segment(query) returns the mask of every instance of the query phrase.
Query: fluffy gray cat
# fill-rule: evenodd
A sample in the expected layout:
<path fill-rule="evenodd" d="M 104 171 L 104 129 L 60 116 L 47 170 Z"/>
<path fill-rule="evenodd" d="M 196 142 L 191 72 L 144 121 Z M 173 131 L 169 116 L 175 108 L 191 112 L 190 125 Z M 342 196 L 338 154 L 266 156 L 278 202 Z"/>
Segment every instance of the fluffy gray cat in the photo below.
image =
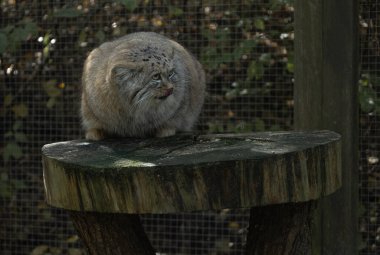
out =
<path fill-rule="evenodd" d="M 173 135 L 178 131 L 190 131 L 195 123 L 203 105 L 205 90 L 205 75 L 201 65 L 184 47 L 174 41 L 153 32 L 141 32 L 130 34 L 113 41 L 105 43 L 92 51 L 85 62 L 82 80 L 81 114 L 83 128 L 85 129 L 86 139 L 95 140 L 100 140 L 108 136 L 137 137 L 145 137 L 154 136 L 161 137 Z"/>

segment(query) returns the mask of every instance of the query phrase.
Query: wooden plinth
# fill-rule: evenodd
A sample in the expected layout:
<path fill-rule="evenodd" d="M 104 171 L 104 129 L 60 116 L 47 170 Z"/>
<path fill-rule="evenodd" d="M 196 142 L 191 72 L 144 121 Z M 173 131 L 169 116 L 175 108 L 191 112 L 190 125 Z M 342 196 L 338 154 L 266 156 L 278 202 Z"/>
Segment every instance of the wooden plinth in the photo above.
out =
<path fill-rule="evenodd" d="M 340 135 L 329 131 L 317 131 L 313 132 L 270 132 L 249 134 L 192 136 L 186 135 L 157 139 L 124 139 L 93 142 L 82 140 L 50 144 L 43 147 L 44 178 L 47 201 L 50 205 L 70 210 L 74 223 L 92 255 L 147 254 L 154 254 L 153 248 L 149 244 L 136 214 L 147 213 L 172 213 L 222 209 L 227 208 L 252 208 L 247 247 L 247 254 L 306 254 L 310 246 L 309 216 L 312 210 L 312 201 L 332 193 L 341 186 Z M 294 247 L 306 247 L 305 253 L 294 253 Z M 124 240 L 120 247 L 116 247 L 119 240 Z M 273 243 L 269 243 L 271 235 Z M 134 249 L 134 253 L 126 253 Z"/>

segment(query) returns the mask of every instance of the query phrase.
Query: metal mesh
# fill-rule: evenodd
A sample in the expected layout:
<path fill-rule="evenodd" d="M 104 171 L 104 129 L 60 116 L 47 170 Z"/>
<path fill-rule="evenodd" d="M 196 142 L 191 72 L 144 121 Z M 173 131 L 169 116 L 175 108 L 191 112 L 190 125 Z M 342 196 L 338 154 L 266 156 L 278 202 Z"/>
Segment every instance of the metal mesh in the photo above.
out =
<path fill-rule="evenodd" d="M 91 0 L 75 1 L 24 1 L 2 0 L 0 7 L 0 119 L 0 146 L 2 153 L 0 165 L 0 255 L 83 254 L 82 247 L 65 212 L 47 206 L 44 202 L 40 149 L 43 144 L 59 141 L 83 138 L 78 116 L 81 71 L 84 60 L 89 51 L 104 41 L 135 31 L 153 31 L 164 34 L 178 41 L 196 55 L 206 69 L 208 94 L 198 127 L 201 132 L 237 132 L 290 129 L 292 122 L 293 102 L 292 98 L 293 78 L 293 9 L 287 0 L 192 1 L 136 0 L 102 1 Z M 242 254 L 248 221 L 248 212 L 244 210 L 224 211 L 218 212 L 188 213 L 173 215 L 147 215 L 143 217 L 144 225 L 155 248 L 162 254 Z"/>
<path fill-rule="evenodd" d="M 361 78 L 359 82 L 360 116 L 360 150 L 361 154 L 360 161 L 360 195 L 362 206 L 360 224 L 360 228 L 363 238 L 361 255 L 374 255 L 380 253 L 380 166 L 379 158 L 380 156 L 380 39 L 379 35 L 380 29 L 380 0 L 361 0 L 361 7 L 360 25 L 361 43 Z"/>

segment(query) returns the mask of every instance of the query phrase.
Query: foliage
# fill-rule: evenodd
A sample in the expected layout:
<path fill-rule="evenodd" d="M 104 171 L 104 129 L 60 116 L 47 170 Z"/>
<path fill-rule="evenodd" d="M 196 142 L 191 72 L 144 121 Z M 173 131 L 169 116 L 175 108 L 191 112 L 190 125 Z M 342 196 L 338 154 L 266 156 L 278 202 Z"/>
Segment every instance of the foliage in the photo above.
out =
<path fill-rule="evenodd" d="M 371 78 L 370 74 L 363 74 L 360 80 L 359 81 L 359 100 L 361 111 L 368 114 L 373 114 L 380 115 L 380 99 L 377 95 L 376 90 L 378 85 L 376 84 L 380 84 L 380 76 L 379 78 L 375 77 Z"/>
<path fill-rule="evenodd" d="M 360 220 L 360 230 L 363 236 L 362 245 L 362 250 L 363 254 L 377 254 L 380 249 L 379 243 L 380 237 L 380 233 L 378 227 L 378 222 L 380 222 L 380 204 L 378 199 L 379 195 L 378 189 L 380 181 L 379 171 L 380 167 L 380 130 L 379 126 L 380 120 L 380 71 L 379 67 L 380 51 L 379 52 L 380 39 L 378 35 L 378 28 L 380 25 L 380 2 L 368 0 L 360 0 L 361 13 L 359 22 L 361 45 L 361 74 L 359 82 L 360 123 L 360 184 L 362 201 L 362 216 Z"/>
<path fill-rule="evenodd" d="M 34 239 L 33 247 L 19 254 L 76 254 L 76 242 L 66 242 L 66 249 L 56 249 L 57 245 L 39 242 L 45 237 L 44 231 L 54 225 L 60 214 L 41 205 L 42 187 L 40 160 L 40 148 L 44 143 L 80 137 L 78 111 L 80 77 L 83 61 L 90 50 L 105 41 L 136 31 L 149 30 L 164 34 L 180 42 L 199 58 L 207 72 L 208 93 L 206 105 L 198 128 L 203 132 L 240 132 L 287 129 L 291 128 L 293 104 L 292 98 L 293 72 L 293 9 L 290 0 L 243 0 L 238 3 L 221 1 L 137 0 L 95 1 L 16 1 L 0 1 L 0 117 L 4 123 L 1 128 L 2 142 L 0 148 L 2 155 L 0 169 L 0 199 L 1 203 L 0 219 L 10 218 L 10 214 L 22 216 L 21 211 L 26 211 L 38 219 L 25 227 L 4 222 L 0 228 L 0 237 L 13 234 L 15 245 Z M 68 236 L 61 229 L 48 236 L 65 241 Z M 12 252 L 1 248 L 5 255 Z"/>
<path fill-rule="evenodd" d="M 21 43 L 30 38 L 34 36 L 38 33 L 38 27 L 35 22 L 34 22 L 29 18 L 25 18 L 14 25 L 12 24 L 6 26 L 0 30 L 0 54 L 6 52 L 6 51 L 10 52 L 14 52 L 20 48 Z"/>
<path fill-rule="evenodd" d="M 76 1 L 0 1 L 0 115 L 2 123 L 0 129 L 1 142 L 0 185 L 0 239 L 7 239 L 9 247 L 20 247 L 19 254 L 79 254 L 76 238 L 62 230 L 68 220 L 57 211 L 51 210 L 43 203 L 40 158 L 40 148 L 44 143 L 80 137 L 77 105 L 81 67 L 86 54 L 95 46 L 105 41 L 134 31 L 149 30 L 163 33 L 175 39 L 187 47 L 199 58 L 206 69 L 209 93 L 199 129 L 205 132 L 240 132 L 287 129 L 291 128 L 293 107 L 292 90 L 294 65 L 293 56 L 292 0 L 279 0 L 203 1 L 156 0 Z M 368 201 L 363 206 L 369 218 L 363 218 L 361 224 L 366 241 L 365 251 L 370 253 L 378 250 L 379 232 L 377 228 L 380 214 L 378 199 L 379 167 L 380 107 L 379 39 L 377 29 L 380 25 L 380 20 L 375 11 L 380 9 L 379 2 L 370 0 L 360 0 L 362 6 L 360 25 L 362 66 L 359 91 L 361 134 L 361 187 Z M 16 254 L 5 247 L 0 247 L 2 254 Z M 26 216 L 33 219 L 20 226 Z M 66 248 L 56 248 L 61 240 Z M 24 244 L 31 243 L 31 248 Z M 5 220 L 13 217 L 13 221 Z"/>

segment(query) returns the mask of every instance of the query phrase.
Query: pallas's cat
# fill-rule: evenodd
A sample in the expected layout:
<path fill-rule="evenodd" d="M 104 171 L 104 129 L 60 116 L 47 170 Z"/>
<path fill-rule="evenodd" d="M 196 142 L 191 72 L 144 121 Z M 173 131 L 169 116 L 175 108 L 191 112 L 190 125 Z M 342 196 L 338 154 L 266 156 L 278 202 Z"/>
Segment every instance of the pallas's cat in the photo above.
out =
<path fill-rule="evenodd" d="M 174 41 L 153 32 L 140 32 L 130 34 L 113 41 L 104 43 L 92 51 L 85 62 L 82 80 L 81 114 L 83 127 L 85 131 L 86 139 L 99 140 L 109 136 L 136 137 L 146 137 L 153 136 L 160 137 L 173 135 L 178 131 L 190 131 L 195 123 L 203 105 L 205 90 L 205 75 L 201 65 L 184 47 Z"/>

